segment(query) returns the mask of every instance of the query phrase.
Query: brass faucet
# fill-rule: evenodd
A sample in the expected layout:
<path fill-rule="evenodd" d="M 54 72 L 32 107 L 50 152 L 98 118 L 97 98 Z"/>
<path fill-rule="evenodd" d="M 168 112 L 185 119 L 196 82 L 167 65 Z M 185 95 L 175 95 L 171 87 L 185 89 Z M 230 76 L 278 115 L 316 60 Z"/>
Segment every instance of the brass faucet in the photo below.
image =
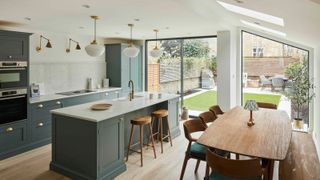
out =
<path fill-rule="evenodd" d="M 128 84 L 128 87 L 131 88 L 131 92 L 129 94 L 129 99 L 131 102 L 133 98 L 134 100 L 134 84 L 132 80 L 130 80 Z"/>

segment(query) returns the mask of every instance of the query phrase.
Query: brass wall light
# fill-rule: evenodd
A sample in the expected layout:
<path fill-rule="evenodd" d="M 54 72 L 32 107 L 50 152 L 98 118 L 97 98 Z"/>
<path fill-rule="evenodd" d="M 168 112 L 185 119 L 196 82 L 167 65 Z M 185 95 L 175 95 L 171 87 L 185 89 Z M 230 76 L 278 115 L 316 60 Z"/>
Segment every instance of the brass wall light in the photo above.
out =
<path fill-rule="evenodd" d="M 46 47 L 48 48 L 52 48 L 52 46 L 49 39 L 41 35 L 40 36 L 40 46 L 38 47 L 36 47 L 36 51 L 40 52 L 42 49 L 42 39 L 48 40 L 47 41 Z"/>
<path fill-rule="evenodd" d="M 69 38 L 69 46 L 66 50 L 67 53 L 69 53 L 71 49 L 71 42 L 73 42 L 77 44 L 75 49 L 77 50 L 81 50 L 81 48 L 78 41 L 72 40 L 74 39 Z"/>

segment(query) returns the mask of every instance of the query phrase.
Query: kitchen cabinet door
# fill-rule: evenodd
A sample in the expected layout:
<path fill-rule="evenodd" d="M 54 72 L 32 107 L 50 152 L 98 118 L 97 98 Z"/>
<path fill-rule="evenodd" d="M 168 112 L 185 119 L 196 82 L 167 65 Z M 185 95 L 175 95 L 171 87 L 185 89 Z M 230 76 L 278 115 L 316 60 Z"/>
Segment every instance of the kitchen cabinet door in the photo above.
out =
<path fill-rule="evenodd" d="M 0 31 L 0 59 L 9 60 L 7 61 L 14 60 L 23 60 L 27 61 L 29 56 L 29 35 L 31 34 L 6 31 Z"/>

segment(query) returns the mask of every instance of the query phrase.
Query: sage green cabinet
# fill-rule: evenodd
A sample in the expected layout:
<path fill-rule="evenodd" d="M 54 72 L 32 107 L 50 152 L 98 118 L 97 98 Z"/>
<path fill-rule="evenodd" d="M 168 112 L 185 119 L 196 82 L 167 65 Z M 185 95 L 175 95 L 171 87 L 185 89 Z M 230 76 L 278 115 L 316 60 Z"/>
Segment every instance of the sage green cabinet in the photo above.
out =
<path fill-rule="evenodd" d="M 20 146 L 25 144 L 27 139 L 26 134 L 27 124 L 26 120 L 21 120 L 23 121 L 19 121 L 6 124 L 1 126 L 0 129 L 0 157 L 9 151 L 13 151 Z"/>
<path fill-rule="evenodd" d="M 106 50 L 107 73 L 106 77 L 107 76 L 110 80 L 110 86 L 118 87 L 122 87 L 122 96 L 126 96 L 128 94 L 129 90 L 128 83 L 130 79 L 134 82 L 134 87 L 136 92 L 138 92 L 142 91 L 142 55 L 143 51 L 142 46 L 136 45 L 135 46 L 140 49 L 140 51 L 137 57 L 131 59 L 123 54 L 123 50 L 127 47 L 128 47 L 128 44 L 125 44 L 122 43 L 118 44 L 105 44 Z M 131 62 L 131 69 L 130 66 L 130 60 Z"/>
<path fill-rule="evenodd" d="M 28 33 L 17 32 L 11 31 L 6 31 L 0 30 L 0 59 L 4 59 L 9 61 L 12 60 L 16 61 L 19 60 L 19 61 L 23 60 L 28 61 L 29 55 L 29 38 L 30 34 Z"/>

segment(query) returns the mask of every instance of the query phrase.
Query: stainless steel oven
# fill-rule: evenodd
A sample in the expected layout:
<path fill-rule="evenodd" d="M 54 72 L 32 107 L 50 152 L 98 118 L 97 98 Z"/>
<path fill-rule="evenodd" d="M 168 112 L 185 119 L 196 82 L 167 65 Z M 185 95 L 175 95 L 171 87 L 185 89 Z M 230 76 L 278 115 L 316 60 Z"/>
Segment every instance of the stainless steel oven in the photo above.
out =
<path fill-rule="evenodd" d="M 24 88 L 22 89 L 1 90 L 0 91 L 0 124 L 3 124 L 20 120 L 27 119 L 27 90 L 28 89 Z"/>
<path fill-rule="evenodd" d="M 26 87 L 28 86 L 27 81 L 28 74 L 27 73 L 27 62 L 25 61 L 0 61 L 0 89 L 13 88 Z"/>

